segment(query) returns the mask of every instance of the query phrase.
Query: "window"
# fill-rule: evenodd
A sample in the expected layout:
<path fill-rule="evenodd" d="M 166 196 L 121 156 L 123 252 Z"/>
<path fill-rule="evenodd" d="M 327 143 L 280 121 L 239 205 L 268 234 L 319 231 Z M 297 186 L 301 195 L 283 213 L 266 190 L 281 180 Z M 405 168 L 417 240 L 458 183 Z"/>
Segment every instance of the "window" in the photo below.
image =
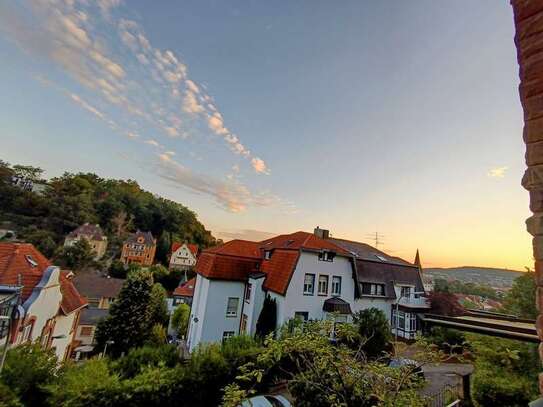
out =
<path fill-rule="evenodd" d="M 239 298 L 231 297 L 229 297 L 228 300 L 227 307 L 226 316 L 230 317 L 234 317 L 237 316 L 237 311 L 239 302 Z"/>
<path fill-rule="evenodd" d="M 264 253 L 264 259 L 269 260 L 271 257 L 271 250 L 266 250 Z"/>
<path fill-rule="evenodd" d="M 303 292 L 306 295 L 313 295 L 314 293 L 315 274 L 305 274 Z"/>
<path fill-rule="evenodd" d="M 411 332 L 415 332 L 417 329 L 417 323 L 416 316 L 414 313 L 410 313 L 409 316 L 409 329 Z"/>
<path fill-rule="evenodd" d="M 30 255 L 26 255 L 25 257 L 27 261 L 31 266 L 32 267 L 37 267 L 38 265 L 37 261 Z"/>
<path fill-rule="evenodd" d="M 294 317 L 297 319 L 303 320 L 304 322 L 308 321 L 308 312 L 295 312 Z"/>
<path fill-rule="evenodd" d="M 89 308 L 98 308 L 100 304 L 100 299 L 98 298 L 88 298 L 88 304 Z"/>
<path fill-rule="evenodd" d="M 409 298 L 411 297 L 412 287 L 408 286 L 402 286 L 401 289 L 401 294 L 400 294 L 402 298 Z"/>
<path fill-rule="evenodd" d="M 91 326 L 82 326 L 80 331 L 80 335 L 83 336 L 92 336 L 93 332 L 93 327 Z"/>
<path fill-rule="evenodd" d="M 245 301 L 248 303 L 250 303 L 251 299 L 252 285 L 251 283 L 248 283 L 246 287 L 245 297 Z"/>
<path fill-rule="evenodd" d="M 385 285 L 383 284 L 369 283 L 362 283 L 362 294 L 365 295 L 384 296 L 385 294 Z"/>
<path fill-rule="evenodd" d="M 332 279 L 331 295 L 336 296 L 340 296 L 341 294 L 341 277 L 339 276 L 333 276 Z"/>
<path fill-rule="evenodd" d="M 247 326 L 247 322 L 248 318 L 247 315 L 243 314 L 242 315 L 242 316 L 240 328 L 240 334 L 244 334 L 246 332 Z"/>
<path fill-rule="evenodd" d="M 405 329 L 405 312 L 403 311 L 398 311 L 394 310 L 393 312 L 393 316 L 392 320 L 393 324 L 393 328 L 398 328 L 398 330 L 400 330 L 404 331 Z"/>
<path fill-rule="evenodd" d="M 319 275 L 318 286 L 318 294 L 321 295 L 327 295 L 328 293 L 328 281 L 329 277 L 326 275 Z"/>
<path fill-rule="evenodd" d="M 224 342 L 230 338 L 234 336 L 235 332 L 233 331 L 225 331 L 224 333 L 223 331 L 222 342 Z"/>
<path fill-rule="evenodd" d="M 332 262 L 335 256 L 335 254 L 334 252 L 324 251 L 319 253 L 319 260 L 321 261 L 325 261 Z"/>

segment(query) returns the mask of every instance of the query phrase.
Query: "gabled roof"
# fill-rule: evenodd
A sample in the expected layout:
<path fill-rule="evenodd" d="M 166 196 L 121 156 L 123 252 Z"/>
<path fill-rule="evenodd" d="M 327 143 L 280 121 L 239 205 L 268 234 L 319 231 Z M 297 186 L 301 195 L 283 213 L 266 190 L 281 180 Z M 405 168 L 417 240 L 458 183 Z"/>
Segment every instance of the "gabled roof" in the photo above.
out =
<path fill-rule="evenodd" d="M 326 240 L 337 245 L 338 245 L 358 259 L 386 262 L 395 264 L 412 265 L 412 264 L 398 257 L 391 256 L 380 250 L 368 244 L 344 239 L 334 238 L 329 238 Z"/>
<path fill-rule="evenodd" d="M 86 223 L 80 226 L 68 234 L 68 237 L 75 238 L 79 236 L 83 236 L 92 240 L 100 241 L 107 239 L 103 232 L 101 228 L 98 224 L 92 224 Z"/>
<path fill-rule="evenodd" d="M 191 297 L 194 295 L 194 291 L 196 282 L 196 277 L 190 279 L 179 286 L 174 290 L 173 295 L 176 296 L 180 296 Z"/>
<path fill-rule="evenodd" d="M 219 253 L 207 252 L 203 252 L 197 261 L 196 268 L 197 273 L 209 279 L 227 280 L 234 281 L 246 281 L 249 274 L 258 271 L 260 266 L 260 259 L 253 257 L 242 257 L 230 255 L 226 255 Z"/>
<path fill-rule="evenodd" d="M 102 319 L 108 316 L 109 312 L 109 309 L 91 308 L 87 308 L 82 311 L 80 318 L 79 325 L 90 325 L 94 326 Z"/>
<path fill-rule="evenodd" d="M 198 253 L 198 245 L 194 244 L 187 244 L 188 249 L 190 250 L 192 254 L 196 257 Z M 174 242 L 172 245 L 171 250 L 171 254 L 172 254 L 177 251 L 180 247 L 181 247 L 186 243 Z"/>
<path fill-rule="evenodd" d="M 121 279 L 108 277 L 92 271 L 82 272 L 75 275 L 73 279 L 73 282 L 78 291 L 87 298 L 100 298 L 104 297 L 109 298 L 116 298 L 120 291 L 125 280 Z"/>
<path fill-rule="evenodd" d="M 325 250 L 333 251 L 341 255 L 352 256 L 349 252 L 331 241 L 320 238 L 311 233 L 300 231 L 294 233 L 281 235 L 265 240 L 261 242 L 261 248 L 265 250 L 269 250 L 281 248 L 283 249 L 298 250 L 302 249 L 318 251 Z"/>
<path fill-rule="evenodd" d="M 143 237 L 145 246 L 146 245 L 151 245 L 151 246 L 155 244 L 155 240 L 151 232 L 143 232 L 139 230 L 136 230 L 138 231 L 132 234 L 126 239 L 125 243 L 138 243 L 138 238 Z"/>
<path fill-rule="evenodd" d="M 60 275 L 60 287 L 62 295 L 62 300 L 60 306 L 63 313 L 67 315 L 87 305 L 88 303 L 80 294 L 69 278 L 70 272 L 62 271 Z"/>
<path fill-rule="evenodd" d="M 264 289 L 267 289 L 283 295 L 285 294 L 299 258 L 300 252 L 299 250 L 275 249 L 272 256 L 269 260 L 263 260 L 261 270 L 266 274 L 266 278 L 263 284 Z"/>
<path fill-rule="evenodd" d="M 260 259 L 261 255 L 260 249 L 261 243 L 249 241 L 245 240 L 235 239 L 218 246 L 213 247 L 204 251 L 204 252 L 209 253 L 232 256 L 241 257 L 253 258 Z"/>

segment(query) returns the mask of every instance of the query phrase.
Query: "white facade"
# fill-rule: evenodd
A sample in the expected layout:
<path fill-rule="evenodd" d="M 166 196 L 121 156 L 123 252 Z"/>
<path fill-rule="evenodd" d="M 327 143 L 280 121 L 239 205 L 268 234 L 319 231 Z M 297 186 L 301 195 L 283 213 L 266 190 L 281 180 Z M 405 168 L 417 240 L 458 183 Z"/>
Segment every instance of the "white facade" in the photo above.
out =
<path fill-rule="evenodd" d="M 195 254 L 191 251 L 186 243 L 185 243 L 178 248 L 178 249 L 174 251 L 171 255 L 169 266 L 170 269 L 177 268 L 187 268 L 195 266 L 197 260 Z"/>

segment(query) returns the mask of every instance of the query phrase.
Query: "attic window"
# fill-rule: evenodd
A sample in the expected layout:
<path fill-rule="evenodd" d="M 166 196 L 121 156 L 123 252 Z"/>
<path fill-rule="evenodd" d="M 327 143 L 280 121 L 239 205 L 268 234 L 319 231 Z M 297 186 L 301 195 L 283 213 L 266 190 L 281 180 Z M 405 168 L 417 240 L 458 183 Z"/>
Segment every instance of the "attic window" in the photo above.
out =
<path fill-rule="evenodd" d="M 294 240 L 287 240 L 286 245 L 287 246 L 292 245 L 290 244 L 294 243 Z"/>
<path fill-rule="evenodd" d="M 386 262 L 387 260 L 386 258 L 380 255 L 376 254 L 375 253 L 375 257 L 381 261 Z"/>
<path fill-rule="evenodd" d="M 333 252 L 327 251 L 323 251 L 319 253 L 319 261 L 325 261 L 332 262 L 336 254 Z"/>
<path fill-rule="evenodd" d="M 264 253 L 264 259 L 269 260 L 271 257 L 271 250 L 266 250 Z"/>
<path fill-rule="evenodd" d="M 32 267 L 37 267 L 38 265 L 37 261 L 30 255 L 26 255 L 25 257 L 27 261 L 31 266 Z"/>

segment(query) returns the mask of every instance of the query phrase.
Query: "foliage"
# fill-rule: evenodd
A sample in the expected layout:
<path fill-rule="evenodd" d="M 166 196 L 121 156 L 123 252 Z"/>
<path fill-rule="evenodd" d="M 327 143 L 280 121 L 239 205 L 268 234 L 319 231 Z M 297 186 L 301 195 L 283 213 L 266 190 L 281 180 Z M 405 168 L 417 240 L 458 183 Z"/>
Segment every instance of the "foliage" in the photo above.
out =
<path fill-rule="evenodd" d="M 111 306 L 109 314 L 106 318 L 101 320 L 98 324 L 95 336 L 98 348 L 103 348 L 108 340 L 115 342 L 107 347 L 110 354 L 117 355 L 134 347 L 142 346 L 147 340 L 153 325 L 164 322 L 155 318 L 162 318 L 160 314 L 160 306 L 157 301 L 159 297 L 158 290 L 154 289 L 151 273 L 145 270 L 129 274 L 116 300 Z"/>
<path fill-rule="evenodd" d="M 19 398 L 24 405 L 29 407 L 43 405 L 43 401 L 45 393 L 42 386 L 47 384 L 54 380 L 57 372 L 57 360 L 54 351 L 50 350 L 44 350 L 37 344 L 24 344 L 11 349 L 8 351 L 4 367 L 0 376 L 0 381 L 14 392 Z"/>
<path fill-rule="evenodd" d="M 507 294 L 504 303 L 503 311 L 517 316 L 523 318 L 536 319 L 538 312 L 536 306 L 536 288 L 534 271 L 528 271 L 515 279 L 511 290 Z"/>
<path fill-rule="evenodd" d="M 391 342 L 392 338 L 390 326 L 387 318 L 384 312 L 376 308 L 369 308 L 359 311 L 353 315 L 353 320 L 358 328 L 358 331 L 362 340 L 361 349 L 368 358 L 373 358 L 382 357 L 385 352 L 391 352 Z"/>
<path fill-rule="evenodd" d="M 0 407 L 23 407 L 23 404 L 19 400 L 15 393 L 6 385 L 0 382 Z"/>
<path fill-rule="evenodd" d="M 169 323 L 169 315 L 166 302 L 166 291 L 160 284 L 156 283 L 152 286 L 148 306 L 149 317 L 152 324 L 158 324 L 164 327 L 167 327 Z"/>
<path fill-rule="evenodd" d="M 179 361 L 179 357 L 178 352 L 175 346 L 167 344 L 168 345 L 154 346 L 146 346 L 130 350 L 127 355 L 118 359 L 112 363 L 113 370 L 119 374 L 121 378 L 132 378 L 142 372 L 145 368 L 163 366 L 171 368 L 175 367 Z"/>
<path fill-rule="evenodd" d="M 108 270 L 108 271 L 109 276 L 116 278 L 125 279 L 127 275 L 127 270 L 125 266 L 120 260 L 116 259 L 116 260 L 112 261 Z"/>
<path fill-rule="evenodd" d="M 189 323 L 191 308 L 187 304 L 181 303 L 177 307 L 174 311 L 172 317 L 172 325 L 176 332 L 179 337 L 184 337 L 186 336 Z"/>
<path fill-rule="evenodd" d="M 170 292 L 175 290 L 176 287 L 179 286 L 181 280 L 187 277 L 187 280 L 193 277 L 196 273 L 192 270 L 185 270 L 173 269 L 164 274 L 162 273 L 157 273 L 154 278 L 156 282 L 160 283 L 166 290 Z"/>
<path fill-rule="evenodd" d="M 443 291 L 432 291 L 428 296 L 430 303 L 430 312 L 434 314 L 444 315 L 449 316 L 456 316 L 463 315 L 465 311 L 463 307 L 459 304 L 458 300 L 455 295 L 449 292 Z"/>
<path fill-rule="evenodd" d="M 476 295 L 487 298 L 495 300 L 500 300 L 502 295 L 492 288 L 487 286 L 469 282 L 465 283 L 458 280 L 448 281 L 441 278 L 437 278 L 434 282 L 434 291 L 441 292 L 446 292 L 460 294 L 472 295 Z"/>
<path fill-rule="evenodd" d="M 429 335 L 427 336 L 427 340 L 432 343 L 436 345 L 445 352 L 450 353 L 462 353 L 465 348 L 469 347 L 469 343 L 466 342 L 465 334 L 458 330 L 441 327 L 435 327 L 431 328 Z"/>
<path fill-rule="evenodd" d="M 262 338 L 275 331 L 277 323 L 277 307 L 276 300 L 271 298 L 271 297 L 268 293 L 264 300 L 262 309 L 257 321 L 256 326 L 256 336 Z"/>
<path fill-rule="evenodd" d="M 522 407 L 527 406 L 529 402 L 537 398 L 537 392 L 535 392 L 533 384 L 529 379 L 510 374 L 511 373 L 497 372 L 490 368 L 477 368 L 473 377 L 472 394 L 472 398 L 476 406 L 487 407 L 485 406 L 500 407 Z"/>
<path fill-rule="evenodd" d="M 160 346 L 166 344 L 167 340 L 167 330 L 162 324 L 156 324 L 151 327 L 151 331 L 145 343 L 148 345 L 156 346 Z"/>
<path fill-rule="evenodd" d="M 289 390 L 296 400 L 296 406 L 424 406 L 424 401 L 416 392 L 422 383 L 415 373 L 416 367 L 391 368 L 378 362 L 369 362 L 361 350 L 354 350 L 340 344 L 335 346 L 329 339 L 334 325 L 332 321 L 317 321 L 306 323 L 302 331 L 298 330 L 292 334 L 275 339 L 270 335 L 266 338 L 265 345 L 254 363 L 248 363 L 240 368 L 240 374 L 235 382 L 225 388 L 224 406 L 236 406 L 244 399 L 253 393 L 257 385 L 267 378 L 270 371 L 281 365 L 281 372 L 288 381 Z M 438 355 L 431 351 L 427 344 L 421 344 L 422 351 L 413 357 L 418 359 L 423 357 L 433 361 Z"/>
<path fill-rule="evenodd" d="M 55 235 L 47 230 L 37 230 L 33 225 L 22 230 L 17 236 L 27 242 L 32 244 L 43 254 L 48 258 L 52 258 L 57 250 L 57 244 L 54 239 L 55 239 Z"/>
<path fill-rule="evenodd" d="M 84 222 L 101 225 L 108 237 L 110 244 L 117 252 L 111 252 L 108 248 L 108 254 L 113 257 L 118 257 L 119 243 L 128 233 L 137 229 L 152 232 L 155 237 L 168 236 L 170 240 L 193 242 L 204 248 L 215 245 L 217 241 L 198 220 L 196 214 L 181 204 L 156 196 L 144 190 L 134 181 L 105 179 L 91 173 L 66 174 L 48 181 L 49 188 L 40 194 L 23 190 L 11 184 L 12 174 L 19 173 L 29 178 L 40 178 L 42 169 L 26 168 L 22 166 L 12 166 L 0 160 L 0 219 L 15 223 L 17 233 L 25 240 L 32 227 L 47 234 L 48 246 L 54 241 L 57 247 L 61 246 L 66 235 Z M 47 254 L 52 254 L 54 249 Z"/>
<path fill-rule="evenodd" d="M 63 246 L 56 251 L 54 259 L 55 264 L 76 271 L 83 270 L 94 264 L 94 256 L 95 256 L 89 243 L 86 239 L 82 239 L 70 246 Z"/>

